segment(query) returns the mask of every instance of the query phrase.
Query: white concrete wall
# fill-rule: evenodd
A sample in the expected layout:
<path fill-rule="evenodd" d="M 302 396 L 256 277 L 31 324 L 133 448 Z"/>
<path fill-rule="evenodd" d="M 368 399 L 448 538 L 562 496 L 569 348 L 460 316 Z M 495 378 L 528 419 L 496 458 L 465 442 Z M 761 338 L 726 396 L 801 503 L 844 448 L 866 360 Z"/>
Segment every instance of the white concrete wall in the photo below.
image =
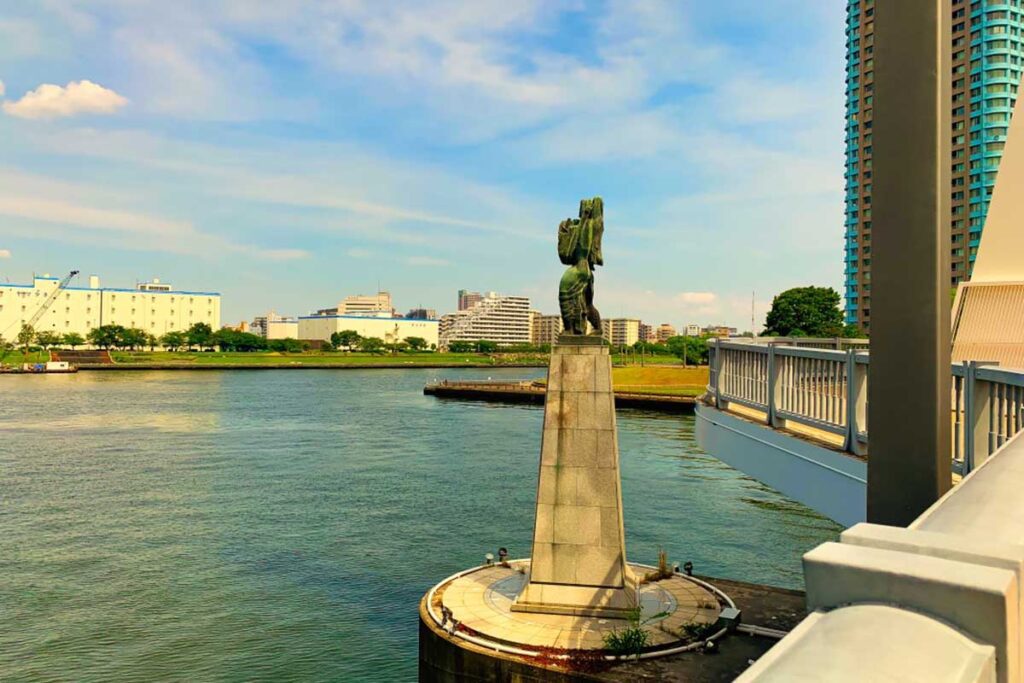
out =
<path fill-rule="evenodd" d="M 364 338 L 376 337 L 388 343 L 398 343 L 408 337 L 421 337 L 426 339 L 428 345 L 438 345 L 438 321 L 419 320 L 392 318 L 388 319 L 351 316 L 305 316 L 298 319 L 298 338 L 310 340 L 317 339 L 327 341 L 333 333 L 348 330 L 354 330 Z"/>
<path fill-rule="evenodd" d="M 179 331 L 188 329 L 193 323 L 207 323 L 215 330 L 220 328 L 221 312 L 221 298 L 218 293 L 181 291 L 157 292 L 144 292 L 136 289 L 69 287 L 60 293 L 47 311 L 36 324 L 36 331 L 49 331 L 61 334 L 76 332 L 83 336 L 98 326 L 115 324 L 130 328 L 138 328 L 157 336 L 173 330 Z M 33 285 L 0 284 L 0 330 L 8 330 L 6 336 L 13 337 L 21 327 L 21 323 L 31 318 L 59 283 L 58 278 L 36 278 Z"/>

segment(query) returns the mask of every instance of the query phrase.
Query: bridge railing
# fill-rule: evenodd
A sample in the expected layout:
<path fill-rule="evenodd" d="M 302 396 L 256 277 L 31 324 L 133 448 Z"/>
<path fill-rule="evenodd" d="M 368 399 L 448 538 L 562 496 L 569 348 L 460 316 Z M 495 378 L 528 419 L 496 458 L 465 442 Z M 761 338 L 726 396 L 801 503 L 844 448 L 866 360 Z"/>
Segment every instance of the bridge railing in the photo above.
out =
<path fill-rule="evenodd" d="M 725 410 L 733 403 L 763 412 L 765 423 L 775 428 L 785 428 L 792 422 L 842 437 L 842 448 L 855 455 L 866 456 L 868 443 L 868 371 L 870 356 L 863 340 L 854 340 L 843 349 L 790 345 L 775 337 L 764 341 L 714 340 L 711 346 L 709 398 L 717 408 Z M 953 459 L 966 475 L 1024 427 L 1024 370 L 1001 368 L 991 363 L 974 361 L 951 365 L 953 384 L 951 407 L 953 430 Z"/>

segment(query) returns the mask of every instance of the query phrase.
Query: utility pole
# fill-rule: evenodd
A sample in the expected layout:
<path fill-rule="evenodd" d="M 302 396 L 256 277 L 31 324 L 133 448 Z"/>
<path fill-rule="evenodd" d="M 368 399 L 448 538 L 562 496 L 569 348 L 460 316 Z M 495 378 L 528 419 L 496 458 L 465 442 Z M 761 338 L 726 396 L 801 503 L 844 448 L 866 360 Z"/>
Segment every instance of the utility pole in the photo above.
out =
<path fill-rule="evenodd" d="M 751 326 L 750 328 L 752 336 L 756 337 L 757 336 L 755 328 L 755 291 L 752 291 L 751 304 Z"/>

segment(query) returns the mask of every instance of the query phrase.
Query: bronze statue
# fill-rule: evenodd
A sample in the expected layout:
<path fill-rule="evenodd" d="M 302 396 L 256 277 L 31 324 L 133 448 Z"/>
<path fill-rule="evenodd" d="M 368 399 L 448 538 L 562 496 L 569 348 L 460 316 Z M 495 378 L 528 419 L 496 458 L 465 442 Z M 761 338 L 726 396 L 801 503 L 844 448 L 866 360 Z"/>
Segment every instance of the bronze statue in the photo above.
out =
<path fill-rule="evenodd" d="M 603 265 L 601 242 L 603 231 L 603 200 L 599 197 L 581 200 L 578 219 L 565 219 L 558 227 L 558 251 L 561 262 L 569 266 L 560 280 L 559 300 L 564 332 L 573 335 L 583 335 L 587 333 L 586 326 L 588 321 L 592 327 L 591 334 L 600 336 L 602 332 L 601 317 L 593 303 L 594 267 Z"/>

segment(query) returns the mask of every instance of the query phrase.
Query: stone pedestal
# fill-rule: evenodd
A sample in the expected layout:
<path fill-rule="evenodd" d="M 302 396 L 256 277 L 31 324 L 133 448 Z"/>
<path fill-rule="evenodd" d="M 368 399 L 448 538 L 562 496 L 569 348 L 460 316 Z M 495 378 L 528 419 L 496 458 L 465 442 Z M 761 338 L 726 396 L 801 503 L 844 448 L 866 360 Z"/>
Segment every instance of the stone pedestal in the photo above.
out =
<path fill-rule="evenodd" d="M 609 350 L 600 337 L 563 335 L 553 350 L 548 375 L 532 560 L 529 581 L 510 608 L 514 611 L 602 617 L 625 617 L 637 604 L 636 580 L 626 563 L 617 439 Z"/>

